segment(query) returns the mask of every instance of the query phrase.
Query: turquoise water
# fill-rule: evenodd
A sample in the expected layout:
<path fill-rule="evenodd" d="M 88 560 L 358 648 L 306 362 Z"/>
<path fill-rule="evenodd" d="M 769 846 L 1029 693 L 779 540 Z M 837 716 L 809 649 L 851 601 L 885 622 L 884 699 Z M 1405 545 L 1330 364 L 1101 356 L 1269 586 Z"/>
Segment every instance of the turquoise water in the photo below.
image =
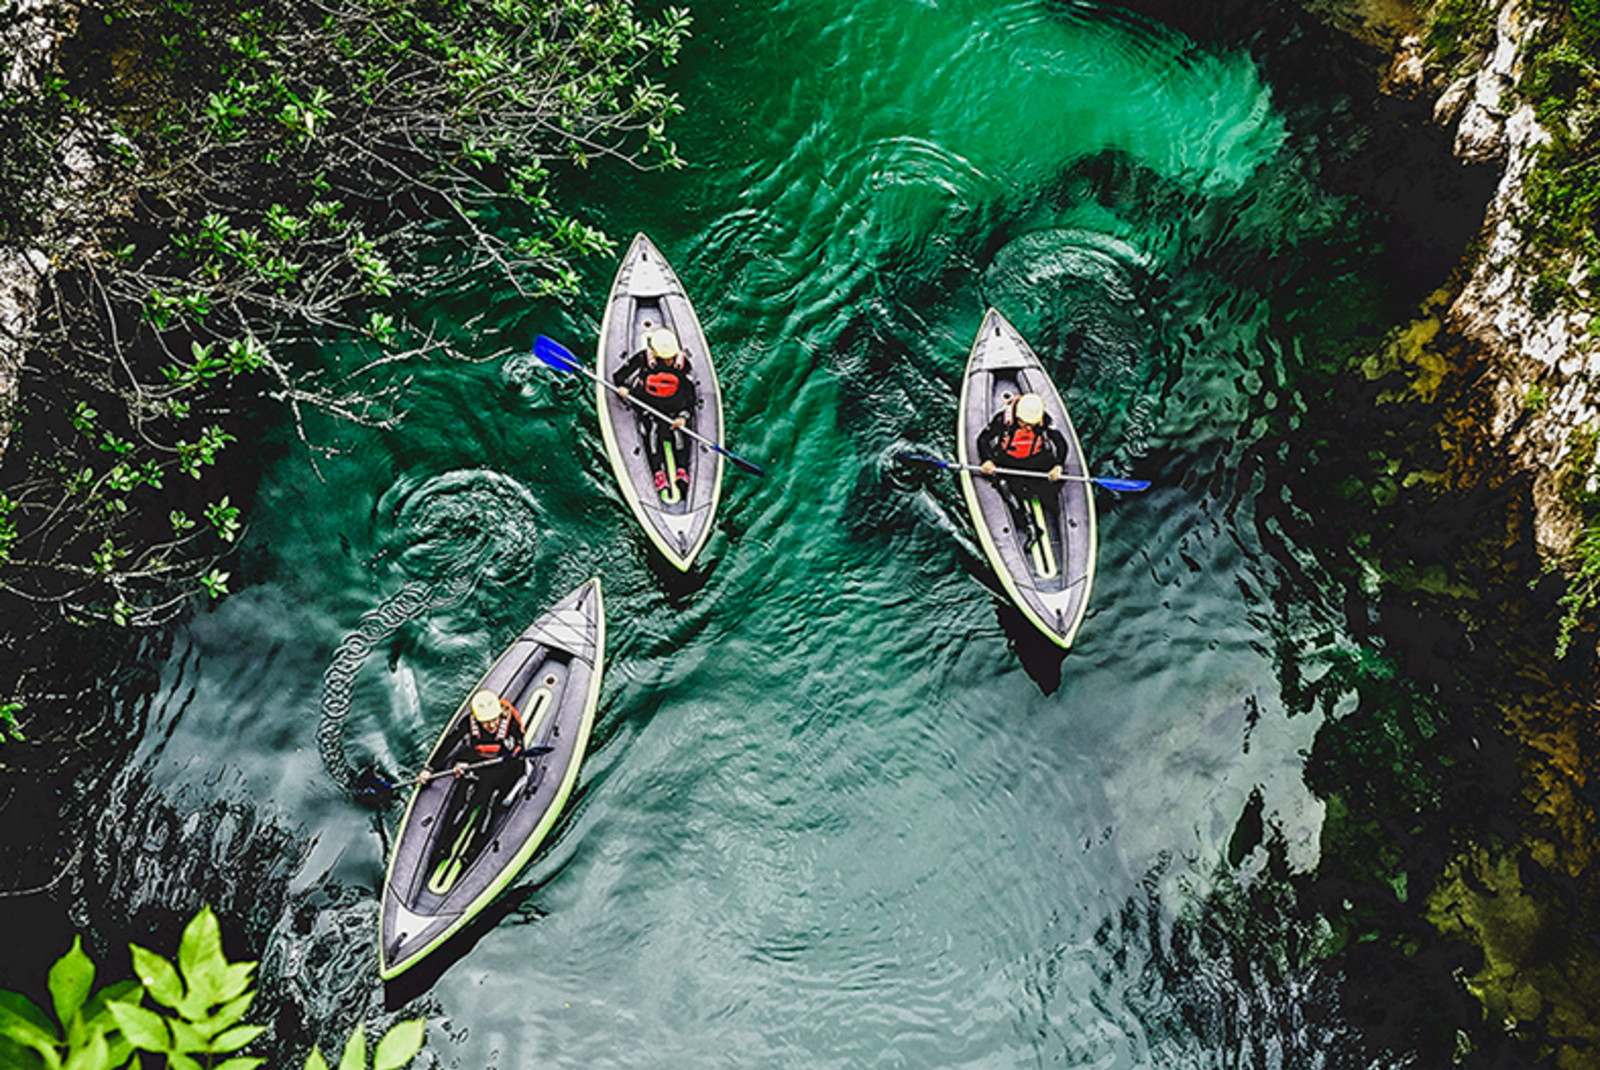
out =
<path fill-rule="evenodd" d="M 720 0 L 695 7 L 696 39 L 671 79 L 688 109 L 675 128 L 687 171 L 651 176 L 598 168 L 568 190 L 616 239 L 648 232 L 692 291 L 722 376 L 730 447 L 767 468 L 761 481 L 728 468 L 717 529 L 688 578 L 653 562 L 605 463 L 589 384 L 558 376 L 525 353 L 540 332 L 590 354 L 614 261 L 589 264 L 585 292 L 567 308 L 492 291 L 439 294 L 431 308 L 486 359 L 412 367 L 407 421 L 392 433 L 326 429 L 342 452 L 313 466 L 285 432 L 269 459 L 230 596 L 179 635 L 136 767 L 178 809 L 237 805 L 254 819 L 194 819 L 221 865 L 267 823 L 303 832 L 307 848 L 276 855 L 275 887 L 256 907 L 270 989 L 332 1038 L 384 1004 L 375 971 L 376 907 L 394 809 L 377 814 L 344 791 L 362 769 L 413 770 L 465 689 L 526 622 L 589 575 L 602 575 L 611 626 L 606 683 L 590 755 L 568 813 L 494 921 L 454 951 L 412 1009 L 431 1014 L 430 1048 L 445 1066 L 1231 1066 L 1241 1050 L 1312 1057 L 1339 1031 L 1301 1016 L 1317 987 L 1303 976 L 1245 986 L 1220 960 L 1172 985 L 1159 935 L 1226 870 L 1250 880 L 1265 853 L 1226 866 L 1230 839 L 1254 792 L 1297 870 L 1315 865 L 1323 810 L 1299 775 L 1318 720 L 1285 713 L 1271 601 L 1280 579 L 1251 502 L 1271 486 L 1254 445 L 1302 419 L 1307 366 L 1376 315 L 1381 252 L 1364 207 L 1320 184 L 1322 144 L 1295 127 L 1249 53 L 1211 49 L 1117 11 L 1080 3 L 786 3 L 771 7 Z M 1040 643 L 994 593 L 954 481 L 896 470 L 895 451 L 952 453 L 958 377 L 984 309 L 995 305 L 1045 356 L 1099 472 L 1154 480 L 1147 494 L 1100 497 L 1100 554 L 1091 613 L 1068 656 Z M 131 908 L 172 895 L 184 870 L 125 889 Z"/>

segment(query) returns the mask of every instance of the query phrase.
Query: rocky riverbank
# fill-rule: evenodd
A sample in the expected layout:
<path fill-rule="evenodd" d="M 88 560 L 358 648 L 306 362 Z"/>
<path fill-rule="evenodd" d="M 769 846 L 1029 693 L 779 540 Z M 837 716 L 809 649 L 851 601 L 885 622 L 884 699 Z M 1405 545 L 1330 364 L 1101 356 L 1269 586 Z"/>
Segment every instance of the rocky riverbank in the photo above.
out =
<path fill-rule="evenodd" d="M 1383 358 L 1368 363 L 1374 377 L 1404 366 L 1415 396 L 1432 401 L 1446 464 L 1439 484 L 1461 494 L 1489 492 L 1502 506 L 1484 526 L 1500 525 L 1499 559 L 1511 561 L 1531 547 L 1546 572 L 1564 571 L 1563 622 L 1555 650 L 1514 640 L 1477 700 L 1497 712 L 1500 726 L 1518 745 L 1522 811 L 1515 824 L 1486 829 L 1447 868 L 1428 898 L 1429 917 L 1439 930 L 1480 950 L 1481 966 L 1466 980 L 1489 1022 L 1529 1038 L 1540 1055 L 1563 1067 L 1593 1066 L 1600 1045 L 1600 953 L 1590 936 L 1600 912 L 1600 818 L 1588 780 L 1600 750 L 1595 699 L 1596 651 L 1584 556 L 1596 488 L 1595 442 L 1600 428 L 1600 349 L 1592 332 L 1597 301 L 1583 249 L 1550 247 L 1530 206 L 1530 191 L 1551 141 L 1529 71 L 1558 37 L 1549 21 L 1562 15 L 1526 0 L 1508 0 L 1483 7 L 1474 23 L 1454 28 L 1464 55 L 1445 65 L 1436 21 L 1403 37 L 1381 85 L 1388 94 L 1431 103 L 1433 122 L 1454 132 L 1454 152 L 1465 163 L 1491 162 L 1502 168 L 1477 241 L 1468 249 L 1458 274 Z M 1515 629 L 1518 612 L 1508 604 L 1480 598 L 1468 608 L 1482 634 Z"/>
<path fill-rule="evenodd" d="M 1435 122 L 1454 129 L 1455 153 L 1464 162 L 1495 162 L 1504 168 L 1478 239 L 1464 263 L 1462 278 L 1442 316 L 1443 333 L 1461 346 L 1454 363 L 1469 364 L 1482 385 L 1481 450 L 1506 456 L 1512 467 L 1533 477 L 1534 530 L 1541 554 L 1555 562 L 1569 554 L 1580 536 L 1582 519 L 1565 490 L 1574 453 L 1600 423 L 1600 351 L 1589 332 L 1596 295 L 1587 291 L 1583 264 L 1574 256 L 1568 279 L 1579 300 L 1543 309 L 1535 294 L 1541 277 L 1524 254 L 1529 239 L 1521 222 L 1527 211 L 1526 185 L 1549 134 L 1536 119 L 1537 103 L 1518 94 L 1542 22 L 1525 0 L 1507 0 L 1491 13 L 1489 43 L 1476 67 L 1462 74 L 1431 65 L 1420 34 L 1405 37 L 1383 82 L 1385 91 L 1399 96 L 1432 98 Z M 1588 468 L 1593 458 L 1577 459 Z"/>
<path fill-rule="evenodd" d="M 27 342 L 33 326 L 39 298 L 49 261 L 44 251 L 22 240 L 12 243 L 0 242 L 0 459 L 5 453 L 10 437 L 12 419 Z M 51 12 L 55 0 L 18 0 L 9 6 L 11 18 L 0 30 L 0 56 L 7 57 L 0 71 L 0 93 L 7 97 L 40 93 L 39 72 L 48 65 L 55 42 Z"/>

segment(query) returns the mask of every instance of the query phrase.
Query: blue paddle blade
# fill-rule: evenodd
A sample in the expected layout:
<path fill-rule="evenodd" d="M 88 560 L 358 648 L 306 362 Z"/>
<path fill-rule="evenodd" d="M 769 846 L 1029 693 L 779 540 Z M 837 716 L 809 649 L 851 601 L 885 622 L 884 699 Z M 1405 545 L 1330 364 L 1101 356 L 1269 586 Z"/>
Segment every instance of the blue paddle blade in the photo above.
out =
<path fill-rule="evenodd" d="M 535 356 L 548 365 L 560 371 L 581 371 L 582 367 L 572 353 L 551 338 L 540 334 L 536 339 L 534 349 Z"/>
<path fill-rule="evenodd" d="M 764 470 L 759 466 L 712 442 L 712 448 L 726 457 L 742 470 L 756 476 L 764 476 Z"/>
<path fill-rule="evenodd" d="M 951 468 L 950 462 L 937 458 L 906 454 L 896 454 L 895 459 L 903 463 L 919 466 L 938 468 Z"/>
<path fill-rule="evenodd" d="M 1133 492 L 1146 490 L 1151 486 L 1150 481 L 1131 480 L 1102 477 L 1094 477 L 1093 482 L 1101 486 L 1112 490 Z"/>

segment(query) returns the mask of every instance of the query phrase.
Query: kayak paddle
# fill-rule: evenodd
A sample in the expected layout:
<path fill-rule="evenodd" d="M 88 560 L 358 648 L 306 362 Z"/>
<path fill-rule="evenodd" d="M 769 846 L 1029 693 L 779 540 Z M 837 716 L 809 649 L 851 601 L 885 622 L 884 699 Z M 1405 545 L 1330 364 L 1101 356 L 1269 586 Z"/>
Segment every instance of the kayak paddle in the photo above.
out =
<path fill-rule="evenodd" d="M 1149 481 L 1062 474 L 1059 479 L 1093 483 L 1111 490 L 1134 492 L 1146 490 L 1152 485 Z M 894 459 L 912 466 L 952 470 L 965 470 L 983 474 L 983 468 L 978 465 L 965 465 L 939 458 L 897 453 Z M 1015 469 L 997 468 L 991 474 L 1001 476 L 1047 479 L 1047 473 Z"/>
<path fill-rule="evenodd" d="M 559 371 L 568 372 L 577 372 L 588 377 L 622 397 L 619 387 L 579 363 L 572 353 L 549 337 L 540 334 L 535 340 L 534 354 L 543 362 Z M 761 467 L 736 455 L 719 444 L 685 426 L 677 429 L 690 437 L 708 446 L 729 459 L 740 469 L 755 476 L 765 476 Z M 664 422 L 671 424 L 673 420 L 629 393 L 624 400 L 646 413 Z"/>
<path fill-rule="evenodd" d="M 453 775 L 453 768 L 443 770 L 425 770 L 419 774 L 396 783 L 371 784 L 362 790 L 366 794 L 378 794 L 420 784 L 425 784 L 435 778 Z M 552 752 L 555 747 L 541 745 L 467 764 L 463 768 L 463 772 L 469 772 L 499 763 L 512 758 L 533 758 Z"/>

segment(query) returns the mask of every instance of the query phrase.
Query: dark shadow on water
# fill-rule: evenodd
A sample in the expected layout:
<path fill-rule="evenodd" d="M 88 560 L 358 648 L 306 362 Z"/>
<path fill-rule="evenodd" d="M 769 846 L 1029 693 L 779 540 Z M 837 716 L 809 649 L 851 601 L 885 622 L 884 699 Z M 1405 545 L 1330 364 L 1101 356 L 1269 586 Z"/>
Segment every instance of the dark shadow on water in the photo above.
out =
<path fill-rule="evenodd" d="M 1059 689 L 1062 677 L 1062 669 L 1067 652 L 1046 636 L 1008 600 L 998 600 L 995 605 L 997 618 L 1008 639 L 1008 643 L 1026 672 L 1046 696 L 1053 694 Z"/>
<path fill-rule="evenodd" d="M 677 568 L 651 543 L 647 552 L 647 566 L 651 574 L 667 597 L 668 604 L 675 610 L 683 610 L 689 607 L 694 599 L 707 583 L 713 570 L 712 562 L 698 560 L 686 571 Z"/>
<path fill-rule="evenodd" d="M 443 944 L 397 978 L 384 983 L 384 1003 L 386 1011 L 395 1012 L 425 995 L 444 973 L 470 952 L 481 938 L 511 915 L 519 911 L 535 890 L 535 885 L 514 887 L 503 894 L 472 921 Z M 543 917 L 543 912 L 533 911 L 533 917 Z"/>

